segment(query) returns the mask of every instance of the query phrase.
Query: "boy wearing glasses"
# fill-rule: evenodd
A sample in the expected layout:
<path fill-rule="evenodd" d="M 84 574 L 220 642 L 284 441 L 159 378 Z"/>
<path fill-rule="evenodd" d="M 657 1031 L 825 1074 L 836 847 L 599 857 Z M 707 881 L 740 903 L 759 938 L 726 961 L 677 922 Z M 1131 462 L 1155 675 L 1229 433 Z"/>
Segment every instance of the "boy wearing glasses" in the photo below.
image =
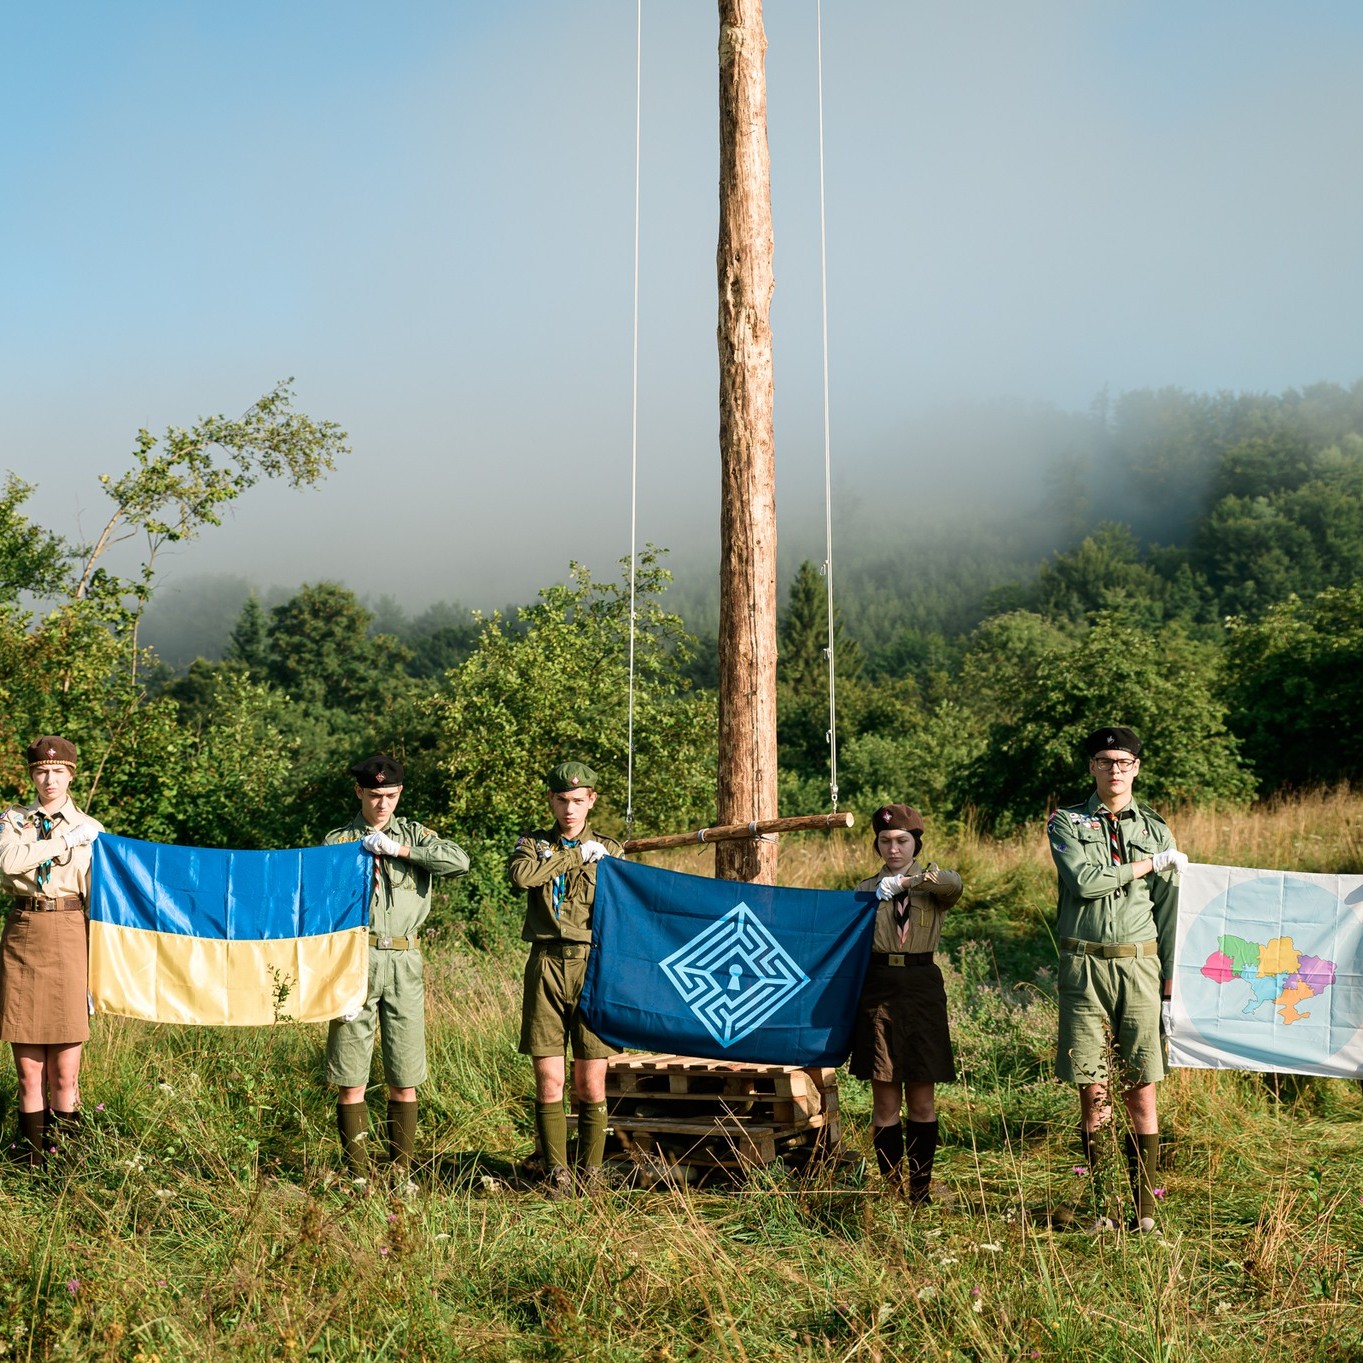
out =
<path fill-rule="evenodd" d="M 1110 1229 L 1099 1176 L 1103 1148 L 1099 1135 L 1112 1119 L 1107 1057 L 1110 1044 L 1119 1058 L 1129 1132 L 1124 1141 L 1135 1205 L 1135 1229 L 1147 1233 L 1156 1230 L 1153 1182 L 1159 1143 L 1155 1085 L 1165 1074 L 1160 1032 L 1171 999 L 1179 873 L 1187 864 L 1162 817 L 1133 799 L 1132 788 L 1140 769 L 1140 740 L 1131 728 L 1109 725 L 1090 734 L 1084 744 L 1096 789 L 1085 803 L 1056 809 L 1048 823 L 1048 838 L 1058 874 L 1059 1018 L 1057 1076 L 1078 1085 L 1081 1110 L 1080 1140 L 1094 1190 L 1098 1229 Z"/>

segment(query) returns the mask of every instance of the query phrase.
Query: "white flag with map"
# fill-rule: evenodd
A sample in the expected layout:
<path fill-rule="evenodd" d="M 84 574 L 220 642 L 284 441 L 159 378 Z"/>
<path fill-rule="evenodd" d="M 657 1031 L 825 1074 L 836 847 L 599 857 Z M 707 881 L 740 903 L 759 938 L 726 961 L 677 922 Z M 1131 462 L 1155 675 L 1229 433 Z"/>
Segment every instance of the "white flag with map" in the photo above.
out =
<path fill-rule="evenodd" d="M 1363 1077 L 1363 876 L 1338 876 L 1193 864 L 1181 875 L 1172 1028 L 1168 1041 L 1170 1062 L 1173 1066 L 1283 1072 L 1354 1078 Z"/>

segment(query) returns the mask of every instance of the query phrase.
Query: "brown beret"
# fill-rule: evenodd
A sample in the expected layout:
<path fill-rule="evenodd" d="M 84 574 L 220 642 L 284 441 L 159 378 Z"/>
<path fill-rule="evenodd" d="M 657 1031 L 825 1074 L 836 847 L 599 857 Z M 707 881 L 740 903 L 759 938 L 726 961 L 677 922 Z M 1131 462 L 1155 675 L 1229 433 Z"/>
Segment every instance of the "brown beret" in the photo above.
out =
<path fill-rule="evenodd" d="M 77 749 L 75 745 L 58 736 L 46 735 L 35 740 L 25 751 L 30 768 L 41 765 L 60 764 L 68 766 L 75 772 L 77 764 Z"/>
<path fill-rule="evenodd" d="M 920 837 L 924 830 L 924 823 L 921 815 L 915 808 L 902 804 L 894 804 L 881 807 L 873 814 L 870 821 L 874 839 L 881 831 L 896 830 L 918 833 Z"/>

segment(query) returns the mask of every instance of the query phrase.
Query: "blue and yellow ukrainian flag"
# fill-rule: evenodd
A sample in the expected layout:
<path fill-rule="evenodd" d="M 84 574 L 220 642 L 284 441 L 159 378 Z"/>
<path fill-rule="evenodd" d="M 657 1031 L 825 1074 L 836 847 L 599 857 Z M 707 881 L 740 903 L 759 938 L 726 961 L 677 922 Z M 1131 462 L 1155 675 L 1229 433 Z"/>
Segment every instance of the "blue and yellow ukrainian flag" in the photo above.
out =
<path fill-rule="evenodd" d="M 372 860 L 356 843 L 266 852 L 203 849 L 146 842 L 105 833 L 94 842 L 90 919 L 90 991 L 95 1010 L 153 1021 L 203 1025 L 266 1025 L 282 1021 L 324 1022 L 358 1010 L 367 993 L 368 921 Z"/>

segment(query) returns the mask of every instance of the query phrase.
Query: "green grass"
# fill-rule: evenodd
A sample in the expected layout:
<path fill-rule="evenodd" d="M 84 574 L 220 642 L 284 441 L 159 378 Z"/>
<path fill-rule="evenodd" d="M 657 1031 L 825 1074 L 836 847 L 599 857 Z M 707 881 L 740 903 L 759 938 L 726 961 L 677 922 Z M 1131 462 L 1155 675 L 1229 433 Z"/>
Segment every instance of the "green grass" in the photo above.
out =
<path fill-rule="evenodd" d="M 913 1215 L 864 1170 L 869 1099 L 865 1085 L 840 1077 L 847 1160 L 802 1176 L 777 1167 L 732 1190 L 622 1189 L 566 1203 L 547 1203 L 512 1177 L 531 1145 L 529 1064 L 514 1053 L 520 953 L 480 957 L 447 930 L 429 950 L 431 1082 L 422 1089 L 422 1191 L 407 1203 L 384 1192 L 357 1199 L 339 1176 L 331 1097 L 321 1079 L 322 1028 L 243 1031 L 171 1028 L 100 1018 L 82 1076 L 89 1133 L 78 1151 L 37 1174 L 15 1167 L 0 1173 L 0 1360 L 399 1359 L 559 1360 L 802 1359 L 1135 1360 L 1357 1360 L 1363 1356 L 1363 1104 L 1352 1083 L 1179 1070 L 1160 1089 L 1170 1160 L 1162 1170 L 1164 1239 L 1052 1231 L 1048 1208 L 1085 1202 L 1087 1177 L 1077 1173 L 1075 1094 L 1049 1078 L 1055 1028 L 1045 866 L 1033 838 L 1006 845 L 962 840 L 939 855 L 966 870 L 970 902 L 955 921 L 946 976 L 963 1083 L 938 1090 L 944 1139 L 937 1173 L 954 1202 Z M 862 845 L 788 858 L 805 878 L 861 873 Z M 1343 852 L 1312 845 L 1310 856 L 1342 870 Z M 1236 860 L 1233 844 L 1198 849 L 1205 860 Z M 1261 855 L 1274 845 L 1263 827 L 1244 828 Z M 1358 806 L 1348 806 L 1341 838 L 1356 838 Z"/>

